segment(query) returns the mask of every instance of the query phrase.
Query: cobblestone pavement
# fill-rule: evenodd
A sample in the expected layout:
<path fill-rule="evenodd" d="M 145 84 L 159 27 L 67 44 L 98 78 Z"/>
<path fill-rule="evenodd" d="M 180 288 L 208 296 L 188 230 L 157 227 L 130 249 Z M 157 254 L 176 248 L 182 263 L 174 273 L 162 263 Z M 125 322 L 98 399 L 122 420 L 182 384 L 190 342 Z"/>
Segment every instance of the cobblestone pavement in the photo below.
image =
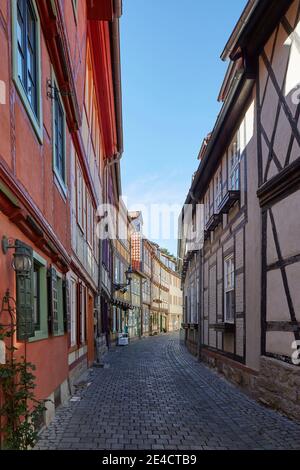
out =
<path fill-rule="evenodd" d="M 135 341 L 127 347 L 117 348 L 105 357 L 105 368 L 92 370 L 90 377 L 91 386 L 83 387 L 80 393 L 81 401 L 71 403 L 59 409 L 53 422 L 41 435 L 37 449 L 129 449 L 160 450 L 169 449 L 176 450 L 225 449 L 300 449 L 300 426 L 277 413 L 258 404 L 211 370 L 196 361 L 179 343 L 178 335 L 165 335 Z"/>

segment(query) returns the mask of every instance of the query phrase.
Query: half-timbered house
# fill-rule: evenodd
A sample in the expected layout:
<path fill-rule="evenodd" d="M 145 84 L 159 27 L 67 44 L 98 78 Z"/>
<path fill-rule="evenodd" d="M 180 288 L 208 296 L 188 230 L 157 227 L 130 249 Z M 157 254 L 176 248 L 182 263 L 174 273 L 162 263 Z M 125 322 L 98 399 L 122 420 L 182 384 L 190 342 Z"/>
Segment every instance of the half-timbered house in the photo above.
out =
<path fill-rule="evenodd" d="M 248 387 L 255 396 L 295 417 L 300 418 L 300 406 L 298 388 L 300 373 L 295 354 L 300 332 L 299 302 L 300 262 L 299 178 L 300 152 L 299 115 L 300 1 L 278 1 L 250 0 L 247 5 L 222 54 L 222 59 L 230 61 L 219 98 L 223 105 L 213 131 L 202 145 L 200 155 L 201 160 L 185 203 L 193 205 L 202 204 L 204 208 L 203 246 L 194 253 L 184 241 L 179 244 L 179 255 L 182 259 L 182 271 L 184 294 L 184 323 L 186 344 L 195 353 L 237 383 Z M 195 291 L 199 291 L 199 303 Z"/>

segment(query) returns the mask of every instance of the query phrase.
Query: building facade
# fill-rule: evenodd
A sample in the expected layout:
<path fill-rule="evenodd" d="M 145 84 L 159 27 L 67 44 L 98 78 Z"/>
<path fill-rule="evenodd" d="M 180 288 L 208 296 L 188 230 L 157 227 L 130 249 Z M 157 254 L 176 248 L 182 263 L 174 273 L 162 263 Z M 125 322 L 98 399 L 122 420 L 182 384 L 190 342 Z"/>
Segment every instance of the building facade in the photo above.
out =
<path fill-rule="evenodd" d="M 180 275 L 174 271 L 169 271 L 169 302 L 168 323 L 167 330 L 170 332 L 174 332 L 180 330 L 183 318 L 182 317 L 182 299 L 181 280 Z"/>
<path fill-rule="evenodd" d="M 21 356 L 26 349 L 27 360 L 36 365 L 37 398 L 48 399 L 45 424 L 53 417 L 56 407 L 67 399 L 77 378 L 95 359 L 95 339 L 100 331 L 99 267 L 100 247 L 95 232 L 97 207 L 103 202 L 103 174 L 105 162 L 122 152 L 122 128 L 120 95 L 119 20 L 121 13 L 121 2 L 103 1 L 97 8 L 90 0 L 68 1 L 2 0 L 0 4 L 0 79 L 5 85 L 5 99 L 0 108 L 0 223 L 3 246 L 0 255 L 0 294 L 2 299 L 7 289 L 16 301 L 16 325 L 15 344 Z M 31 266 L 27 273 L 13 272 L 12 256 L 25 253 L 29 256 Z"/>
<path fill-rule="evenodd" d="M 142 243 L 142 272 L 145 277 L 142 282 L 142 332 L 143 336 L 148 336 L 150 333 L 150 319 L 151 297 L 151 287 L 152 265 L 152 250 L 151 243 L 147 239 L 143 238 Z"/>
<path fill-rule="evenodd" d="M 184 290 L 184 316 L 185 342 L 189 349 L 238 384 L 246 387 L 258 398 L 295 418 L 300 418 L 300 404 L 297 389 L 299 370 L 295 358 L 300 328 L 298 284 L 300 279 L 299 262 L 299 218 L 295 215 L 300 204 L 299 181 L 299 101 L 296 97 L 299 90 L 299 77 L 296 72 L 299 61 L 299 1 L 249 1 L 222 54 L 222 58 L 230 63 L 219 97 L 223 106 L 213 131 L 203 144 L 199 156 L 201 161 L 186 201 L 193 206 L 200 204 L 204 207 L 203 245 L 194 251 L 184 237 L 179 245 L 179 255 L 182 259 L 182 283 Z"/>
<path fill-rule="evenodd" d="M 126 206 L 120 197 L 117 214 L 118 218 L 116 225 L 116 237 L 113 241 L 113 260 L 112 307 L 110 314 L 109 328 L 111 333 L 111 342 L 117 344 L 118 333 L 129 333 L 129 325 L 130 323 L 132 333 L 135 329 L 132 323 L 132 302 L 131 291 L 132 279 L 128 282 L 127 274 L 131 269 L 131 259 L 130 218 Z"/>

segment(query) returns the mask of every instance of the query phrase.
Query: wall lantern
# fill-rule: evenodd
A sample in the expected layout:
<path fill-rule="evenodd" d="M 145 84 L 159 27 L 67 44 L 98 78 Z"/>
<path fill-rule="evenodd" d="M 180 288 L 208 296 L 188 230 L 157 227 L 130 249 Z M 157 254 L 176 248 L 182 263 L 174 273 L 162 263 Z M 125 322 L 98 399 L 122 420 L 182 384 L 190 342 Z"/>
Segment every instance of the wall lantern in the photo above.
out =
<path fill-rule="evenodd" d="M 31 273 L 32 267 L 32 255 L 30 251 L 27 247 L 17 240 L 16 240 L 14 244 L 12 239 L 9 239 L 5 236 L 3 236 L 2 241 L 2 250 L 4 254 L 8 254 L 7 253 L 9 249 L 15 249 L 13 256 L 12 266 L 15 272 L 19 275 L 27 276 Z"/>
<path fill-rule="evenodd" d="M 126 279 L 126 283 L 124 284 L 119 284 L 121 283 L 114 284 L 114 290 L 117 291 L 123 291 L 124 294 L 127 290 L 127 287 L 131 284 L 133 275 L 133 271 L 131 266 L 129 266 L 125 273 Z"/>
<path fill-rule="evenodd" d="M 125 273 L 126 278 L 129 286 L 130 282 L 131 283 L 133 276 L 133 271 L 131 266 L 129 266 L 129 267 Z"/>

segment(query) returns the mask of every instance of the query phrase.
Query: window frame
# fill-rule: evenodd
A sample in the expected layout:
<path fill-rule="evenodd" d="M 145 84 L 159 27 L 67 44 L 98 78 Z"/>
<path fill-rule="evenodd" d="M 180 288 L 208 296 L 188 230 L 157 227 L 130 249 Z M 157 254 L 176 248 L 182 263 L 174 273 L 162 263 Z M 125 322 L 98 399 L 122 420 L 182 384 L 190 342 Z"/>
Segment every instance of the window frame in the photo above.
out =
<path fill-rule="evenodd" d="M 77 25 L 78 15 L 78 0 L 72 0 L 72 5 L 74 16 L 75 22 Z"/>
<path fill-rule="evenodd" d="M 71 320 L 70 341 L 70 348 L 76 347 L 77 345 L 77 338 L 78 324 L 77 317 L 78 313 L 77 304 L 77 280 L 73 277 L 71 276 L 70 282 L 71 298 Z"/>
<path fill-rule="evenodd" d="M 14 84 L 29 118 L 36 135 L 40 144 L 43 144 L 43 114 L 42 103 L 41 80 L 41 70 L 42 66 L 41 57 L 41 29 L 40 20 L 35 0 L 26 0 L 26 3 L 30 1 L 31 9 L 35 16 L 35 44 L 36 48 L 35 65 L 36 87 L 36 113 L 33 108 L 29 99 L 23 83 L 19 76 L 18 69 L 18 39 L 17 35 L 18 21 L 18 11 L 17 0 L 11 0 L 11 14 L 12 36 L 12 76 Z M 27 43 L 25 46 L 25 55 L 27 55 Z M 26 64 L 27 58 L 24 58 Z M 27 73 L 27 66 L 26 68 L 26 75 Z"/>
<path fill-rule="evenodd" d="M 240 190 L 240 152 L 239 139 L 239 135 L 237 134 L 230 145 L 229 152 L 230 175 L 229 182 L 230 190 L 236 191 Z M 236 146 L 236 150 L 234 152 L 233 149 L 234 146 Z"/>
<path fill-rule="evenodd" d="M 207 192 L 204 199 L 205 213 L 205 224 L 207 224 L 210 218 L 210 202 L 209 191 L 207 191 Z"/>
<path fill-rule="evenodd" d="M 51 74 L 52 85 L 54 92 L 54 97 L 52 101 L 52 149 L 53 171 L 55 176 L 55 180 L 58 184 L 60 189 L 61 189 L 65 198 L 67 197 L 67 163 L 66 140 L 67 131 L 66 114 L 64 105 L 59 93 L 54 90 L 59 90 L 58 82 L 57 82 L 53 68 L 52 67 Z M 59 169 L 56 164 L 56 153 L 55 146 L 56 134 L 55 123 L 56 105 L 56 101 L 60 105 L 63 117 L 63 161 L 64 159 L 63 179 L 61 175 Z"/>
<path fill-rule="evenodd" d="M 228 323 L 234 323 L 235 321 L 234 316 L 233 318 L 229 317 L 228 316 L 226 299 L 228 293 L 233 292 L 232 296 L 235 296 L 235 260 L 233 252 L 231 255 L 227 256 L 224 260 L 224 321 Z"/>
<path fill-rule="evenodd" d="M 82 346 L 86 345 L 87 341 L 86 316 L 87 318 L 87 289 L 85 285 L 86 284 L 81 283 L 80 287 L 81 291 L 80 301 L 81 301 L 80 309 L 81 313 L 80 320 L 80 346 Z"/>
<path fill-rule="evenodd" d="M 33 296 L 34 302 L 33 307 L 34 317 L 35 317 L 35 312 L 36 314 L 37 320 L 36 322 L 34 318 L 34 323 L 35 331 L 40 330 L 41 318 L 41 293 L 40 284 L 41 280 L 40 265 L 34 259 L 33 266 Z M 35 278 L 36 275 L 36 280 Z"/>
<path fill-rule="evenodd" d="M 64 315 L 63 294 L 63 276 L 60 272 L 56 270 L 57 282 L 57 300 L 58 306 L 57 310 L 58 322 L 58 329 L 57 333 L 55 333 L 52 335 L 56 337 L 60 336 L 64 336 L 65 335 L 64 326 Z"/>
<path fill-rule="evenodd" d="M 218 211 L 221 203 L 222 201 L 222 172 L 221 168 L 219 168 L 215 176 L 215 201 L 216 211 Z"/>
<path fill-rule="evenodd" d="M 39 298 L 40 306 L 39 304 L 40 322 L 39 329 L 36 329 L 33 337 L 29 338 L 29 342 L 33 342 L 46 339 L 49 337 L 48 328 L 48 296 L 47 273 L 47 261 L 37 253 L 33 251 L 33 261 L 35 265 L 39 267 Z"/>

